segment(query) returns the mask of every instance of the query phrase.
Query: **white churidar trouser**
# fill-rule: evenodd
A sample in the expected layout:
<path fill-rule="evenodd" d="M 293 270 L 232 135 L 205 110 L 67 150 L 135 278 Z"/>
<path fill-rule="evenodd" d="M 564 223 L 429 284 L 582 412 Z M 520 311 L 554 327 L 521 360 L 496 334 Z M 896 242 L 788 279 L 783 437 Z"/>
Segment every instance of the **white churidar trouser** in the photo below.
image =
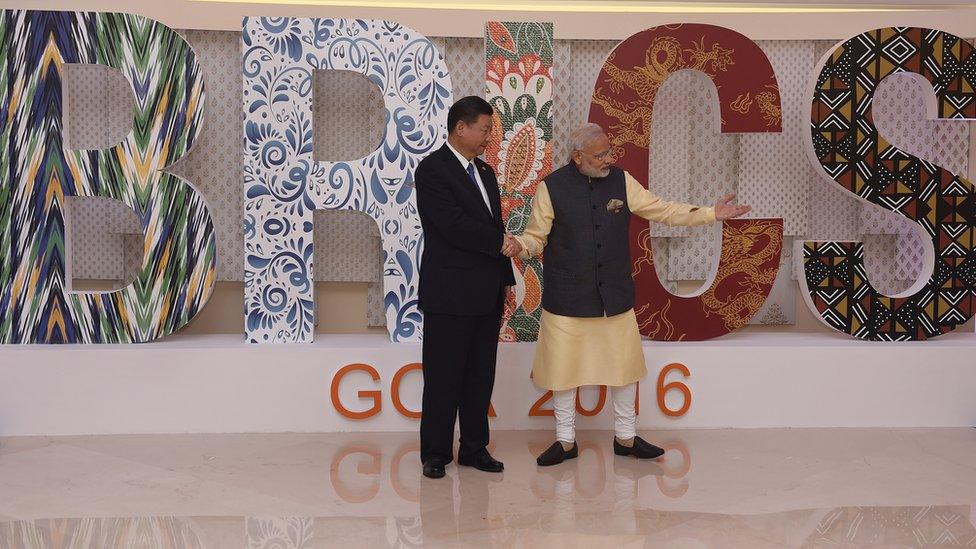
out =
<path fill-rule="evenodd" d="M 614 417 L 614 427 L 616 438 L 623 440 L 633 438 L 636 434 L 635 426 L 636 422 L 635 405 L 637 383 L 632 383 L 628 385 L 610 388 Z M 575 441 L 576 396 L 577 388 L 560 391 L 553 391 L 554 414 L 556 423 L 556 439 L 561 442 L 571 443 Z"/>

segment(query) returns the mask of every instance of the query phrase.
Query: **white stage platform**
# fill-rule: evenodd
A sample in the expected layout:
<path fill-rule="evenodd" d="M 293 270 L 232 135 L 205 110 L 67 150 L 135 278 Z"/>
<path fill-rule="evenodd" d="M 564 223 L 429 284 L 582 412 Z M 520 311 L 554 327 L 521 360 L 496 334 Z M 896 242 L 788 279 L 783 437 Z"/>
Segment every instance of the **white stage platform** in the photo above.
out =
<path fill-rule="evenodd" d="M 417 430 L 418 419 L 404 416 L 420 410 L 421 375 L 419 370 L 404 370 L 394 395 L 394 378 L 399 369 L 420 360 L 420 344 L 392 344 L 380 335 L 317 335 L 315 344 L 262 346 L 244 344 L 240 336 L 177 336 L 154 344 L 106 346 L 0 346 L 0 436 L 154 433 L 393 431 Z M 639 425 L 641 429 L 755 427 L 915 427 L 976 426 L 976 333 L 955 333 L 928 342 L 870 343 L 828 333 L 807 334 L 741 333 L 710 341 L 673 343 L 644 342 L 649 376 L 641 383 Z M 552 418 L 528 415 L 543 393 L 529 380 L 534 344 L 500 344 L 492 424 L 494 429 L 552 429 Z M 664 383 L 683 382 L 693 395 L 689 410 L 681 417 L 667 417 L 657 403 L 658 373 L 671 363 L 685 364 L 691 375 L 685 380 L 679 371 L 671 371 Z M 337 402 L 351 412 L 370 411 L 377 391 L 381 410 L 370 418 L 356 420 L 341 416 L 330 393 L 338 370 L 349 364 L 365 364 L 374 367 L 379 380 L 362 371 L 351 371 L 337 383 Z M 608 405 L 598 415 L 578 418 L 579 429 L 609 429 L 612 421 Z M 681 408 L 684 398 L 680 390 L 668 391 L 666 404 L 673 410 Z M 582 406 L 591 409 L 597 404 L 597 388 L 582 391 Z"/>

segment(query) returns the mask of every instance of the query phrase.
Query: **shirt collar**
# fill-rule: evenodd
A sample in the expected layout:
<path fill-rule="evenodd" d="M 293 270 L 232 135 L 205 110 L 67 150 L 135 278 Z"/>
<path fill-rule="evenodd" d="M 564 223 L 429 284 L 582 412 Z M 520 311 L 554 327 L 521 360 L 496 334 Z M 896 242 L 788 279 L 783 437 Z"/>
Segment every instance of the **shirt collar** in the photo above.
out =
<path fill-rule="evenodd" d="M 467 170 L 468 164 L 473 162 L 473 159 L 469 161 L 448 142 L 446 144 L 448 147 L 455 155 L 458 159 L 464 169 Z"/>

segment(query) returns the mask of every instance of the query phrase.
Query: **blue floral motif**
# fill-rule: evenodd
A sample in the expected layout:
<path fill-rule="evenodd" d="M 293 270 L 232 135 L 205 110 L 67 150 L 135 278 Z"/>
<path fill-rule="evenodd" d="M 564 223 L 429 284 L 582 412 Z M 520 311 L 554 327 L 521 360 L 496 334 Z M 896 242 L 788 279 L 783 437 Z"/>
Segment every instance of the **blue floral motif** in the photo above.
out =
<path fill-rule="evenodd" d="M 293 61 L 298 61 L 302 56 L 302 31 L 299 24 L 299 19 L 277 17 L 275 18 L 260 18 L 261 27 L 265 32 L 266 38 L 275 53 L 284 54 Z"/>
<path fill-rule="evenodd" d="M 413 171 L 421 159 L 446 141 L 446 113 L 452 99 L 450 76 L 440 52 L 427 38 L 395 22 L 351 19 L 246 18 L 242 34 L 244 136 L 245 238 L 245 328 L 248 341 L 256 343 L 312 341 L 314 324 L 312 265 L 312 213 L 317 209 L 353 210 L 364 212 L 377 222 L 383 242 L 384 305 L 392 341 L 418 341 L 422 336 L 422 315 L 417 306 L 417 285 L 423 238 L 413 190 Z M 352 70 L 360 73 L 380 89 L 385 100 L 385 134 L 379 149 L 361 159 L 343 162 L 318 162 L 313 159 L 312 104 L 312 75 L 314 70 Z"/>

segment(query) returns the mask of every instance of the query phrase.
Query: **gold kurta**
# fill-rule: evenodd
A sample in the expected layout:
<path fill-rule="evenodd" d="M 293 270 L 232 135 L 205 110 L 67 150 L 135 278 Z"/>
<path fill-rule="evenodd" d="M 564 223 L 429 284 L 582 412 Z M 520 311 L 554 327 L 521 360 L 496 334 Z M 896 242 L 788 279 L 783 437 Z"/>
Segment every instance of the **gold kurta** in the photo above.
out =
<path fill-rule="evenodd" d="M 564 390 L 586 385 L 623 386 L 637 381 L 646 374 L 641 340 L 634 311 L 630 310 L 610 317 L 571 317 L 556 315 L 544 310 L 532 370 L 534 383 L 542 389 Z M 629 174 L 625 172 L 627 206 L 632 213 L 650 221 L 674 225 L 700 225 L 715 222 L 714 208 L 666 201 L 648 191 Z M 532 212 L 527 226 L 521 235 L 516 237 L 523 246 L 522 258 L 534 257 L 544 251 L 555 214 L 544 180 L 538 187 L 532 203 Z"/>

